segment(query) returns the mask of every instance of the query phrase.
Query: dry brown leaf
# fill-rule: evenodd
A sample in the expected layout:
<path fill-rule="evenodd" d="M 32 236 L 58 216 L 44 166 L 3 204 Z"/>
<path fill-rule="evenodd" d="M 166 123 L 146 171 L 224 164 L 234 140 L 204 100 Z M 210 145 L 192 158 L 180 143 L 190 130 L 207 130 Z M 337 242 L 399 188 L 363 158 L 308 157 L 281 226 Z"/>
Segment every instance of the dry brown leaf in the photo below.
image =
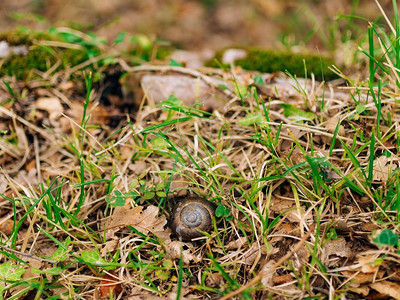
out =
<path fill-rule="evenodd" d="M 155 206 L 148 206 L 144 211 L 142 206 L 138 206 L 133 208 L 117 207 L 114 211 L 112 216 L 107 219 L 106 226 L 106 233 L 107 239 L 112 238 L 116 232 L 124 228 L 128 225 L 133 227 L 140 232 L 146 235 L 150 232 L 154 234 L 166 242 L 169 241 L 170 229 L 165 230 L 164 227 L 167 223 L 166 216 L 158 216 L 159 209 Z"/>
<path fill-rule="evenodd" d="M 329 267 L 335 265 L 338 261 L 340 257 L 349 257 L 353 256 L 353 254 L 350 248 L 348 247 L 344 238 L 338 238 L 340 239 L 331 240 L 324 246 L 321 257 L 321 262 L 325 265 Z"/>
<path fill-rule="evenodd" d="M 272 279 L 272 283 L 275 285 L 279 285 L 288 283 L 294 280 L 294 276 L 290 273 L 289 274 L 285 274 L 274 276 Z"/>
<path fill-rule="evenodd" d="M 101 106 L 96 106 L 90 103 L 89 103 L 87 111 L 87 115 L 91 116 L 88 123 L 91 124 L 108 124 L 110 121 L 110 117 L 116 114 L 117 114 L 116 110 L 108 110 L 105 108 Z M 79 124 L 81 122 L 83 114 L 83 108 L 82 103 L 76 102 L 72 102 L 68 111 L 68 115 L 70 115 L 73 120 Z"/>
<path fill-rule="evenodd" d="M 186 250 L 183 250 L 183 246 L 188 246 L 188 244 L 178 241 L 173 241 L 169 243 L 168 242 L 165 246 L 167 255 L 167 258 L 172 260 L 179 259 L 181 256 L 181 252 L 182 254 L 183 265 L 189 265 L 191 261 L 196 262 L 194 263 L 200 262 L 202 258 L 193 254 L 190 248 Z"/>
<path fill-rule="evenodd" d="M 305 207 L 301 206 L 301 213 L 299 213 L 296 207 L 296 204 L 294 200 L 279 199 L 279 198 L 272 197 L 271 202 L 270 211 L 279 214 L 284 214 L 291 223 L 299 223 L 299 221 L 303 219 L 305 222 L 309 222 L 312 218 L 312 217 L 311 213 L 306 215 Z"/>
<path fill-rule="evenodd" d="M 210 273 L 207 277 L 205 281 L 206 285 L 206 286 L 211 287 L 219 287 L 223 285 L 224 284 L 224 280 L 223 276 L 219 273 L 217 272 L 213 272 L 215 273 Z"/>
<path fill-rule="evenodd" d="M 361 272 L 366 273 L 374 273 L 378 271 L 380 266 L 376 264 L 375 263 L 375 262 L 377 258 L 373 256 L 363 256 L 358 258 L 359 262 L 361 266 Z"/>
<path fill-rule="evenodd" d="M 100 284 L 100 296 L 103 297 L 110 297 L 112 291 L 113 295 L 118 296 L 122 291 L 122 286 L 120 281 L 117 276 L 110 271 L 109 272 L 105 274 Z"/>
<path fill-rule="evenodd" d="M 349 278 L 354 277 L 351 279 L 352 285 L 353 286 L 358 286 L 365 283 L 369 283 L 375 281 L 375 280 L 383 278 L 385 271 L 383 270 L 379 270 L 378 272 L 370 273 L 363 273 L 359 272 L 358 274 L 354 275 L 356 273 L 348 271 L 344 271 L 343 274 Z"/>
<path fill-rule="evenodd" d="M 387 181 L 389 177 L 397 167 L 397 165 L 393 160 L 392 158 L 389 158 L 385 156 L 381 156 L 374 160 L 373 167 L 373 180 L 376 181 L 382 181 L 386 182 Z"/>
<path fill-rule="evenodd" d="M 136 175 L 140 175 L 142 173 L 149 167 L 145 162 L 141 161 L 136 161 L 132 164 L 129 164 L 128 168 L 133 171 Z"/>
<path fill-rule="evenodd" d="M 114 252 L 119 246 L 119 239 L 115 238 L 114 239 L 107 241 L 101 250 L 101 256 L 103 257 L 107 255 L 109 251 L 110 253 Z"/>
<path fill-rule="evenodd" d="M 14 224 L 13 220 L 7 219 L 3 221 L 0 221 L 0 232 L 4 233 L 6 236 L 10 236 L 12 232 Z"/>
<path fill-rule="evenodd" d="M 260 258 L 262 254 L 266 254 L 266 252 L 265 247 L 261 246 L 256 243 L 253 243 L 248 250 L 245 251 L 242 256 L 241 259 L 245 261 L 243 262 L 248 265 L 252 265 L 254 262 Z"/>
<path fill-rule="evenodd" d="M 241 237 L 239 238 L 234 240 L 228 243 L 225 247 L 226 250 L 234 250 L 238 249 L 242 247 L 246 244 L 247 240 L 247 238 L 245 237 Z"/>
<path fill-rule="evenodd" d="M 335 132 L 337 124 L 340 122 L 340 117 L 339 115 L 335 115 L 337 116 L 330 117 L 325 124 L 325 128 L 326 128 L 328 132 L 333 134 Z M 326 144 L 330 144 L 332 140 L 332 138 L 331 136 L 321 135 L 322 141 Z M 345 134 L 345 129 L 343 125 L 339 125 L 338 134 L 340 136 L 344 136 Z"/>
<path fill-rule="evenodd" d="M 260 273 L 263 275 L 261 281 L 264 286 L 271 286 L 273 285 L 272 280 L 275 273 L 275 270 L 272 269 L 275 264 L 275 262 L 274 260 L 270 260 L 261 268 Z"/>
<path fill-rule="evenodd" d="M 363 286 L 361 287 L 351 287 L 348 289 L 347 290 L 361 295 L 365 297 L 369 294 L 370 290 L 367 286 Z"/>
<path fill-rule="evenodd" d="M 380 281 L 382 282 L 379 282 L 371 283 L 369 287 L 377 291 L 382 294 L 387 295 L 397 300 L 400 300 L 400 284 L 388 281 Z"/>
<path fill-rule="evenodd" d="M 35 106 L 39 109 L 47 111 L 49 114 L 49 119 L 52 120 L 56 120 L 60 117 L 64 110 L 59 98 L 55 97 L 40 97 L 36 102 Z"/>

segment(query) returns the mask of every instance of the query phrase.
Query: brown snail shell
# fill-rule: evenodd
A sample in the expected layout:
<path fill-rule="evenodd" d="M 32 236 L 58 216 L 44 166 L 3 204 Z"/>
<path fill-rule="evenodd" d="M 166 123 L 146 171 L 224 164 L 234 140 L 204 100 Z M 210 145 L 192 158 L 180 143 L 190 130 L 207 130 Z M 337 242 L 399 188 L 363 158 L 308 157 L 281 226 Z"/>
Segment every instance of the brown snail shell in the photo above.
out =
<path fill-rule="evenodd" d="M 212 220 L 215 215 L 216 204 L 215 204 L 203 199 L 193 197 L 178 201 L 172 211 L 171 229 L 184 241 L 189 241 L 195 238 L 203 236 L 203 234 L 198 230 L 205 232 L 209 231 L 213 226 Z"/>

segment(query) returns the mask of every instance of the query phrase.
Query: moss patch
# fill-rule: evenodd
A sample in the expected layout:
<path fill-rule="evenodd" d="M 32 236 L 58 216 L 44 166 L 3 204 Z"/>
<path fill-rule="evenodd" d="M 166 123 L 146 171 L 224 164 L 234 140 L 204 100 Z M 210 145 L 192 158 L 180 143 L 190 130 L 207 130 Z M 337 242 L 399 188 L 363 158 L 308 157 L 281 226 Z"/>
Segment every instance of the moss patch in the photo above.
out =
<path fill-rule="evenodd" d="M 335 64 L 332 59 L 318 55 L 304 54 L 300 54 L 288 52 L 260 49 L 246 49 L 248 57 L 235 61 L 235 65 L 239 66 L 247 70 L 256 70 L 263 73 L 272 73 L 278 71 L 288 72 L 293 75 L 301 77 L 305 77 L 305 70 L 307 70 L 307 76 L 309 76 L 312 72 L 319 81 L 323 79 L 326 81 L 337 79 L 339 76 L 329 69 L 329 67 Z M 207 66 L 214 67 L 218 67 L 222 66 L 218 62 L 222 62 L 222 56 L 225 50 L 224 50 L 217 53 L 215 57 L 206 64 Z M 229 67 L 228 65 L 224 65 L 224 67 Z"/>
<path fill-rule="evenodd" d="M 35 77 L 33 70 L 45 72 L 55 64 L 58 60 L 62 60 L 59 66 L 55 71 L 59 71 L 68 67 L 74 66 L 87 60 L 89 54 L 88 49 L 77 50 L 77 49 L 64 48 L 34 45 L 34 41 L 42 40 L 59 41 L 63 41 L 61 37 L 53 34 L 37 32 L 29 32 L 14 31 L 10 32 L 0 33 L 0 41 L 5 41 L 12 46 L 23 45 L 27 46 L 29 49 L 28 55 L 12 55 L 6 58 L 0 59 L 0 77 L 5 76 L 14 76 L 19 80 L 24 80 L 31 76 Z"/>

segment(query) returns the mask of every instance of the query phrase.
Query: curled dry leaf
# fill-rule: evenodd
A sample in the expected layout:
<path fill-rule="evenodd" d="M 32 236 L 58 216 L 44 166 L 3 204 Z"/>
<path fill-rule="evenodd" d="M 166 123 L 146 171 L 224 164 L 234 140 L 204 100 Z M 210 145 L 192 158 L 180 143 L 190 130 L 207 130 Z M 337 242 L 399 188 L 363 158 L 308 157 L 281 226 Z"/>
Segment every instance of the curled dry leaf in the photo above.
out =
<path fill-rule="evenodd" d="M 223 276 L 219 273 L 217 272 L 213 272 L 215 273 L 210 273 L 207 277 L 205 282 L 207 287 L 219 287 L 223 285 L 224 284 L 224 280 Z"/>
<path fill-rule="evenodd" d="M 344 238 L 334 240 L 330 240 L 325 246 L 322 252 L 321 261 L 324 265 L 330 267 L 336 264 L 341 257 L 345 257 L 348 258 L 353 256 L 354 255 L 349 247 L 348 247 Z"/>
<path fill-rule="evenodd" d="M 378 272 L 370 273 L 363 273 L 359 272 L 355 273 L 350 271 L 346 271 L 342 272 L 342 274 L 349 278 L 351 278 L 351 286 L 355 287 L 359 287 L 362 284 L 369 283 L 379 279 L 383 278 L 385 271 L 383 270 L 379 270 Z"/>
<path fill-rule="evenodd" d="M 12 232 L 14 224 L 14 223 L 11 219 L 8 219 L 0 221 L 0 232 L 4 233 L 6 236 L 10 236 Z"/>
<path fill-rule="evenodd" d="M 275 286 L 276 285 L 286 284 L 294 280 L 294 276 L 290 273 L 288 274 L 284 274 L 275 276 L 272 278 L 272 282 Z"/>
<path fill-rule="evenodd" d="M 389 178 L 389 177 L 398 166 L 397 165 L 393 160 L 393 158 L 389 158 L 385 156 L 381 156 L 374 160 L 373 167 L 373 180 L 376 181 L 382 181 L 386 182 Z"/>
<path fill-rule="evenodd" d="M 358 258 L 359 262 L 361 266 L 361 272 L 366 273 L 373 273 L 377 272 L 380 266 L 380 265 L 375 263 L 375 262 L 377 259 L 377 257 L 371 256 L 363 256 Z"/>
<path fill-rule="evenodd" d="M 103 297 L 109 297 L 112 291 L 113 295 L 117 295 L 121 293 L 122 291 L 122 287 L 120 282 L 117 276 L 110 272 L 106 274 L 105 274 L 101 282 L 100 287 L 100 296 Z"/>
<path fill-rule="evenodd" d="M 146 235 L 150 232 L 162 239 L 165 243 L 170 241 L 170 230 L 168 229 L 165 230 L 164 227 L 167 223 L 166 216 L 158 216 L 159 209 L 154 206 L 149 206 L 144 211 L 142 206 L 138 206 L 133 208 L 121 207 L 117 207 L 114 211 L 112 216 L 106 220 L 106 235 L 107 239 L 112 238 L 116 232 L 124 228 L 128 225 L 133 227 L 140 232 Z"/>
<path fill-rule="evenodd" d="M 273 286 L 272 279 L 275 273 L 275 270 L 272 269 L 275 264 L 275 262 L 274 260 L 270 260 L 261 268 L 260 273 L 262 274 L 262 278 L 261 281 L 264 286 Z"/>
<path fill-rule="evenodd" d="M 266 251 L 264 246 L 260 246 L 259 244 L 255 243 L 253 243 L 248 250 L 244 252 L 241 259 L 243 260 L 245 264 L 250 265 L 259 260 L 261 256 L 262 255 L 266 254 Z"/>
<path fill-rule="evenodd" d="M 200 262 L 202 258 L 193 254 L 190 248 L 186 250 L 183 250 L 183 246 L 188 246 L 188 244 L 178 241 L 173 241 L 171 242 L 166 244 L 166 248 L 167 258 L 172 260 L 179 259 L 182 252 L 182 256 L 183 264 L 185 265 L 189 265 L 191 261 L 196 262 L 194 263 Z"/>
<path fill-rule="evenodd" d="M 107 255 L 110 251 L 111 253 L 113 252 L 120 246 L 119 239 L 115 238 L 114 239 L 107 241 L 101 250 L 101 256 L 103 257 Z"/>
<path fill-rule="evenodd" d="M 400 300 L 400 284 L 388 281 L 382 281 L 380 282 L 375 282 L 370 284 L 370 287 L 375 290 L 384 295 L 387 295 L 397 300 Z"/>
<path fill-rule="evenodd" d="M 36 102 L 36 107 L 39 109 L 47 111 L 49 114 L 49 119 L 52 120 L 56 120 L 60 117 L 64 110 L 59 98 L 55 97 L 41 97 L 43 98 L 39 98 Z"/>
<path fill-rule="evenodd" d="M 285 217 L 292 223 L 299 223 L 300 221 L 304 221 L 308 223 L 313 220 L 312 219 L 312 214 L 309 213 L 307 214 L 305 209 L 302 205 L 300 214 L 297 208 L 294 200 L 277 199 L 279 198 L 272 197 L 271 200 L 271 204 L 270 208 L 271 212 L 273 212 L 277 214 L 284 214 Z"/>
<path fill-rule="evenodd" d="M 228 243 L 225 247 L 226 250 L 235 250 L 241 248 L 246 244 L 247 238 L 245 237 L 241 237 L 239 238 L 234 240 Z"/>

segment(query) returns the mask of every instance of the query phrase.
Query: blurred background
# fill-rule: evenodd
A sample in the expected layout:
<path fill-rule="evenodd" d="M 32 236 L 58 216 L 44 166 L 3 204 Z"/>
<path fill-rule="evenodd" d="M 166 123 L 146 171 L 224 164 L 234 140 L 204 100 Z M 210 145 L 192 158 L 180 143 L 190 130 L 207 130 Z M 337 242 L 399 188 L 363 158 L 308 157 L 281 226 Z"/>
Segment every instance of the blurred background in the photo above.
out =
<path fill-rule="evenodd" d="M 281 1 L 273 0 L 130 0 L 76 0 L 72 1 L 62 0 L 0 0 L 0 30 L 4 31 L 21 25 L 35 29 L 45 29 L 51 26 L 70 26 L 85 31 L 92 31 L 101 36 L 111 39 L 123 31 L 133 34 L 142 34 L 168 41 L 175 47 L 190 50 L 218 49 L 231 46 L 259 46 L 269 48 L 284 48 L 296 51 L 296 47 L 304 46 L 309 49 L 324 52 L 332 52 L 343 46 L 343 42 L 354 41 L 358 44 L 359 32 L 366 33 L 368 25 L 367 21 L 358 19 L 344 17 L 349 15 L 358 16 L 375 22 L 382 17 L 375 0 L 286 0 Z M 379 0 L 388 15 L 392 14 L 392 0 Z"/>

